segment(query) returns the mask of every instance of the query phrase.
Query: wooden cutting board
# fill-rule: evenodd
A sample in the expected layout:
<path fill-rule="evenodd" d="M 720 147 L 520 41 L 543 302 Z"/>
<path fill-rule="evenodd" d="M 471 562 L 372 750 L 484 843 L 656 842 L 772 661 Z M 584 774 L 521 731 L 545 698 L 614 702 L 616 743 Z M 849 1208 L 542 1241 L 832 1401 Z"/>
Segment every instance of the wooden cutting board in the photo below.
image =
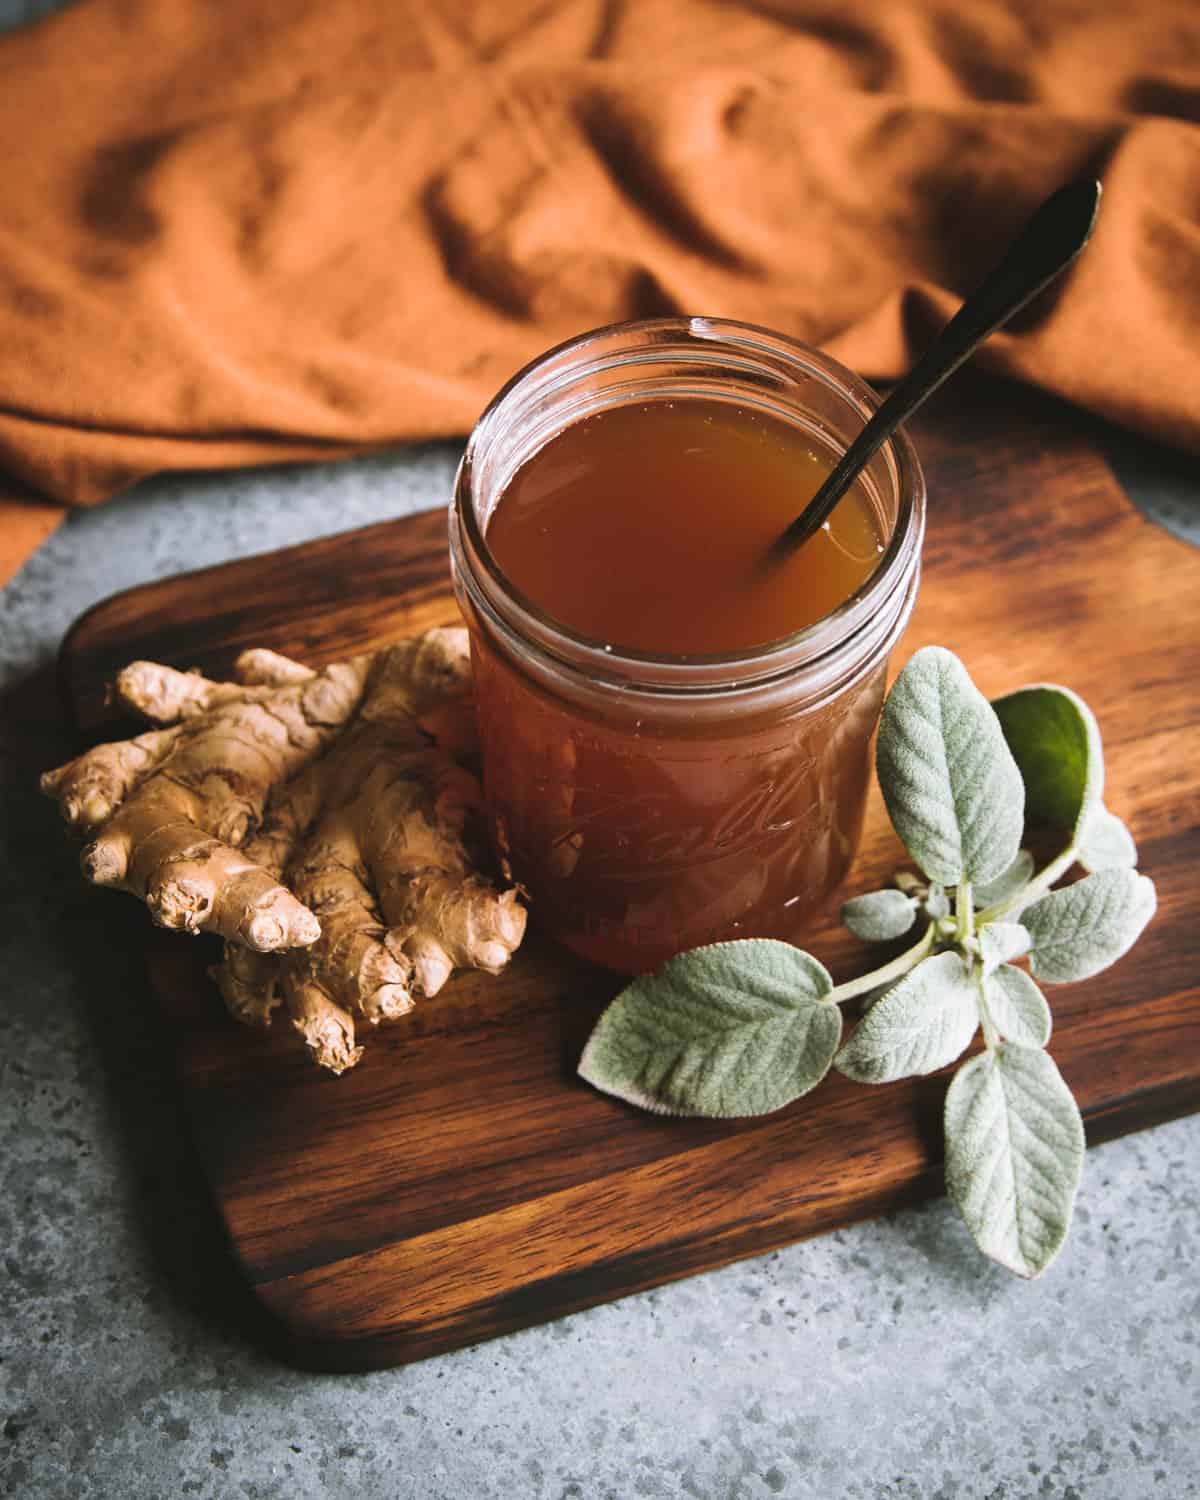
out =
<path fill-rule="evenodd" d="M 582 1085 L 573 1073 L 587 1031 L 619 983 L 533 935 L 504 977 L 460 976 L 409 1019 L 369 1035 L 364 1063 L 338 1080 L 316 1072 L 283 1025 L 259 1034 L 228 1021 L 203 972 L 215 949 L 146 927 L 151 974 L 170 1027 L 200 1158 L 241 1268 L 296 1359 L 321 1368 L 373 1368 L 422 1358 L 809 1236 L 941 1190 L 941 1077 L 871 1089 L 835 1077 L 776 1116 L 738 1124 L 647 1117 Z M 953 647 L 989 696 L 1035 680 L 1060 680 L 1081 691 L 1099 715 L 1108 754 L 1108 802 L 1129 821 L 1159 892 L 1159 914 L 1133 955 L 1090 982 L 1052 990 L 1056 1024 L 1051 1049 L 1081 1103 L 1092 1143 L 1200 1108 L 1200 931 L 1194 894 L 1200 839 L 1200 555 L 1152 527 L 1130 507 L 1078 419 L 1018 389 L 986 384 L 948 395 L 916 432 L 930 487 L 930 531 L 920 605 L 892 667 L 929 641 Z M 439 510 L 137 588 L 99 604 L 74 625 L 60 655 L 63 691 L 82 730 L 104 738 L 103 683 L 126 661 L 141 656 L 222 675 L 242 647 L 264 644 L 317 665 L 456 617 L 448 586 L 444 512 Z M 876 792 L 849 890 L 881 885 L 901 858 Z M 836 925 L 837 895 L 808 943 L 840 980 L 868 967 L 864 949 Z"/>

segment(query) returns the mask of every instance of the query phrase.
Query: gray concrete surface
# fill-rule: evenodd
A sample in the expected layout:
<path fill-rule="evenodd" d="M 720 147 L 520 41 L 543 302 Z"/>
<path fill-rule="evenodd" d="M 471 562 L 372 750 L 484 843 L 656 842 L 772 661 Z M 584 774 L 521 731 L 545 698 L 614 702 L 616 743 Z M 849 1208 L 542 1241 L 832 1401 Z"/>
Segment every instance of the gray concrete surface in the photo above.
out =
<path fill-rule="evenodd" d="M 1199 1496 L 1200 1117 L 1164 1126 L 1090 1152 L 1072 1240 L 1045 1280 L 1026 1286 L 979 1259 L 946 1203 L 932 1204 L 416 1367 L 361 1377 L 318 1377 L 280 1367 L 258 1351 L 242 1290 L 222 1251 L 165 1075 L 138 956 L 141 917 L 126 900 L 85 889 L 32 777 L 67 752 L 47 674 L 64 627 L 90 602 L 139 581 L 419 508 L 445 499 L 456 453 L 445 446 L 333 467 L 161 481 L 69 523 L 0 595 L 0 1139 L 0 1494 L 16 1497 L 228 1497 L 599 1500 L 769 1500 L 777 1496 L 856 1500 L 1132 1500 Z M 1192 465 L 1113 435 L 1112 456 L 1128 485 L 1174 530 L 1200 536 L 1200 490 Z M 46 0 L 0 0 L 0 28 L 53 8 Z"/>
<path fill-rule="evenodd" d="M 85 605 L 131 583 L 441 502 L 448 492 L 456 452 L 441 447 L 337 466 L 164 480 L 67 523 L 0 596 L 0 681 L 5 742 L 0 931 L 0 1494 L 19 1497 L 353 1497 L 754 1500 L 758 1497 L 1129 1500 L 1200 1495 L 1197 1331 L 1200 1326 L 1200 1116 L 1153 1130 L 1091 1152 L 1070 1245 L 1044 1281 L 1025 1285 L 979 1259 L 943 1201 L 410 1369 L 361 1377 L 320 1377 L 284 1369 L 259 1352 L 240 1287 L 225 1258 L 178 1120 L 137 958 L 141 916 L 126 899 L 85 889 L 32 777 L 67 750 L 45 678 L 63 629 Z M 1127 443 L 1127 477 L 1170 461 Z M 1184 515 L 1200 490 L 1166 486 Z"/>

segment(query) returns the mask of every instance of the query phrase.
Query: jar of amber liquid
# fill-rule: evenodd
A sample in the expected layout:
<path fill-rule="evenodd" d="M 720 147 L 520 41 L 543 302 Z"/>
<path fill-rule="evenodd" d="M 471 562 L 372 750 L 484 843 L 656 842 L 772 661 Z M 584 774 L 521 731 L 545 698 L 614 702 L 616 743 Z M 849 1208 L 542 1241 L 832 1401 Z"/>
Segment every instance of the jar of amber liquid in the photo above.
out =
<path fill-rule="evenodd" d="M 551 351 L 513 378 L 483 414 L 465 450 L 450 516 L 451 554 L 457 595 L 470 629 L 486 802 L 497 854 L 528 894 L 536 922 L 579 954 L 626 973 L 647 972 L 678 951 L 748 935 L 795 939 L 846 872 L 860 834 L 888 656 L 915 603 L 924 520 L 924 485 L 916 457 L 903 435 L 884 446 L 820 533 L 774 568 L 765 561 L 771 543 L 805 504 L 878 403 L 868 386 L 833 360 L 780 335 L 734 322 L 695 318 L 620 325 L 588 334 Z"/>

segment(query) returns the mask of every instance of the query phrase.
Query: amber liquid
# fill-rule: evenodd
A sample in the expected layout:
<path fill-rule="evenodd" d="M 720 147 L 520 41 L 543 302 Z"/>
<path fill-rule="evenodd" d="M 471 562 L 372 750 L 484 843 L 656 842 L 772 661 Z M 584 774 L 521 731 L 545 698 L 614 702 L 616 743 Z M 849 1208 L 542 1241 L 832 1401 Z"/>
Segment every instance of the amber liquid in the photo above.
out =
<path fill-rule="evenodd" d="M 473 642 L 487 800 L 498 848 L 530 895 L 535 917 L 581 954 L 626 972 L 644 972 L 686 947 L 739 936 L 792 937 L 844 872 L 857 840 L 868 779 L 868 746 L 882 698 L 883 663 L 843 695 L 813 711 L 657 713 L 653 702 L 614 694 L 587 704 L 552 696 L 477 627 Z M 560 432 L 516 472 L 487 523 L 486 540 L 500 566 L 525 598 L 572 630 L 618 649 L 673 655 L 732 653 L 780 638 L 823 618 L 854 593 L 876 567 L 883 546 L 875 511 L 866 493 L 852 488 L 825 528 L 776 569 L 763 568 L 768 547 L 817 489 L 834 461 L 805 432 L 767 413 L 710 399 L 651 400 L 606 410 Z"/>
<path fill-rule="evenodd" d="M 515 587 L 541 609 L 577 632 L 614 645 L 653 653 L 706 654 L 738 651 L 782 637 L 825 617 L 859 587 L 876 565 L 883 548 L 874 511 L 862 489 L 852 488 L 823 529 L 775 570 L 762 567 L 770 546 L 828 477 L 834 459 L 815 449 L 808 434 L 777 417 L 711 399 L 641 402 L 604 411 L 564 430 L 517 471 L 486 528 L 490 550 Z"/>

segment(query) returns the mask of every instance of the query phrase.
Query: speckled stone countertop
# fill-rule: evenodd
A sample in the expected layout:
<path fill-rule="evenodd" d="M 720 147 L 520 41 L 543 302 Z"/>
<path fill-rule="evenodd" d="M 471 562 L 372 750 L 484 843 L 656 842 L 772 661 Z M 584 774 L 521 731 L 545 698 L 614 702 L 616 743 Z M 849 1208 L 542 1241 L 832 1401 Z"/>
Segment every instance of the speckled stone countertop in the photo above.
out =
<path fill-rule="evenodd" d="M 333 466 L 161 481 L 68 523 L 5 590 L 0 603 L 0 665 L 6 750 L 0 890 L 0 1117 L 5 1145 L 0 1171 L 0 1493 L 15 1496 L 363 1497 L 699 1497 L 990 1497 L 1182 1498 L 1200 1493 L 1198 1330 L 1200 1326 L 1200 1116 L 1140 1134 L 1090 1152 L 1072 1237 L 1044 1280 L 1026 1285 L 978 1258 L 944 1200 L 409 1369 L 360 1377 L 317 1377 L 279 1367 L 259 1352 L 174 1107 L 139 963 L 139 912 L 123 898 L 85 889 L 49 809 L 33 793 L 34 772 L 67 754 L 46 672 L 65 626 L 90 602 L 139 581 L 419 508 L 448 495 L 456 452 L 444 446 Z M 1129 487 L 1200 509 L 1200 493 L 1150 450 L 1126 443 L 1117 455 Z"/>
<path fill-rule="evenodd" d="M 228 1497 L 592 1500 L 765 1500 L 775 1496 L 857 1500 L 1024 1500 L 1132 1500 L 1200 1496 L 1200 1115 L 1089 1152 L 1074 1228 L 1063 1256 L 1043 1281 L 1026 1285 L 979 1258 L 944 1200 L 421 1365 L 360 1377 L 324 1377 L 290 1371 L 260 1353 L 187 1144 L 160 1053 L 139 956 L 139 914 L 125 899 L 86 890 L 32 778 L 70 750 L 55 711 L 49 670 L 63 630 L 82 609 L 122 586 L 436 504 L 448 496 L 456 450 L 439 447 L 341 465 L 160 481 L 66 524 L 0 596 L 0 845 L 0 1463 L 0 1495 L 19 1497 Z M 1113 435 L 1111 457 L 1131 494 L 1172 528 L 1200 540 L 1200 486 L 1193 464 Z M 0 28 L 52 7 L 43 0 L 0 0 Z"/>

